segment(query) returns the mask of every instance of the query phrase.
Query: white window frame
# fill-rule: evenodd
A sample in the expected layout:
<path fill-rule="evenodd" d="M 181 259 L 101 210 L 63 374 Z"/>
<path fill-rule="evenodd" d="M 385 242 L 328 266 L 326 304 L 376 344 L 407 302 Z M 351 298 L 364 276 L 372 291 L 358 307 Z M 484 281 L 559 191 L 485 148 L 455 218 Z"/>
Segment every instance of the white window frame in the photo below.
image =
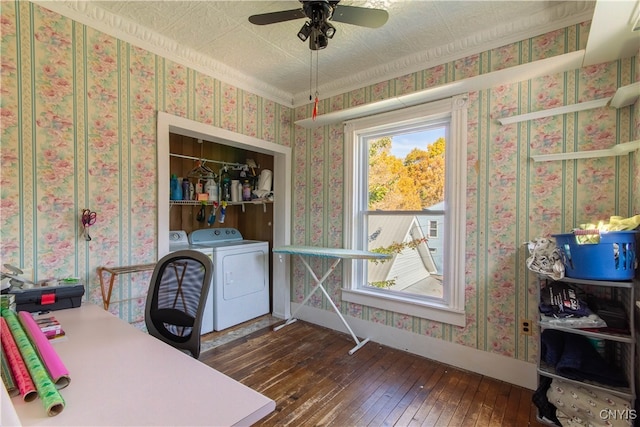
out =
<path fill-rule="evenodd" d="M 444 250 L 444 279 L 446 283 L 443 300 L 435 301 L 379 292 L 373 289 L 365 289 L 357 287 L 365 278 L 366 261 L 354 260 L 344 263 L 344 271 L 342 297 L 344 301 L 459 326 L 465 326 L 464 296 L 465 284 L 466 169 L 467 123 L 467 93 L 453 97 L 418 106 L 345 122 L 345 155 L 344 248 L 365 249 L 362 236 L 366 229 L 362 224 L 366 219 L 359 211 L 362 196 L 355 191 L 362 186 L 368 172 L 368 164 L 357 157 L 360 140 L 394 126 L 404 126 L 442 119 L 449 119 L 449 134 L 446 141 L 445 192 L 445 217 L 443 238 L 446 243 Z"/>

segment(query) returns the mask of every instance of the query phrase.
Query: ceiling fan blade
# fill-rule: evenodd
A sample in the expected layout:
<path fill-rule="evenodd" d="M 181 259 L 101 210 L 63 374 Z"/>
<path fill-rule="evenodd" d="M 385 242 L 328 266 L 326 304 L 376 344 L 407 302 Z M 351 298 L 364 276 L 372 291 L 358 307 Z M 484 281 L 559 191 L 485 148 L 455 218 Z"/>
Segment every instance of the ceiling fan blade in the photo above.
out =
<path fill-rule="evenodd" d="M 388 19 L 388 12 L 385 10 L 343 5 L 338 5 L 333 13 L 331 20 L 334 21 L 372 28 L 376 28 L 380 27 L 386 23 Z"/>
<path fill-rule="evenodd" d="M 265 25 L 287 21 L 307 17 L 302 9 L 293 9 L 295 10 L 290 10 L 275 12 L 253 15 L 248 18 L 251 23 L 258 25 Z"/>

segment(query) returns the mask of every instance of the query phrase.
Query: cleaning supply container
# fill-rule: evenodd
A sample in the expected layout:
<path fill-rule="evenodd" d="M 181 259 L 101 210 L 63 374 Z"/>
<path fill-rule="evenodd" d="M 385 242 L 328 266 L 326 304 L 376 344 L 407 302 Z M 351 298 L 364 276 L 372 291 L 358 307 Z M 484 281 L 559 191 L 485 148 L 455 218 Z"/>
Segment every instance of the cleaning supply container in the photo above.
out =
<path fill-rule="evenodd" d="M 176 175 L 172 173 L 170 181 L 170 199 L 173 200 L 182 200 L 183 196 L 181 184 Z"/>
<path fill-rule="evenodd" d="M 637 265 L 637 241 L 638 231 L 622 231 L 598 232 L 598 230 L 576 230 L 572 233 L 558 234 L 552 235 L 556 240 L 556 244 L 560 251 L 565 267 L 565 275 L 570 278 L 593 280 L 625 281 L 633 279 Z"/>

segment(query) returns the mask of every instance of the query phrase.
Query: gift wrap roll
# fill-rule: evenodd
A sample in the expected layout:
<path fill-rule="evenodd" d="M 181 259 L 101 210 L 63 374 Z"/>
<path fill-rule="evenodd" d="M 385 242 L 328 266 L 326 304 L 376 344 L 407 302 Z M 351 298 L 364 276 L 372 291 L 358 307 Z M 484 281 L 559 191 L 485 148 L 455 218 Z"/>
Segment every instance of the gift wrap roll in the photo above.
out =
<path fill-rule="evenodd" d="M 36 350 L 57 388 L 61 389 L 69 385 L 70 381 L 69 373 L 56 351 L 45 335 L 40 329 L 33 317 L 29 312 L 23 311 L 19 311 L 18 316 L 23 327 L 33 346 Z"/>
<path fill-rule="evenodd" d="M 15 382 L 13 373 L 11 371 L 4 349 L 4 347 L 0 346 L 1 372 L 3 382 L 8 394 L 12 397 L 17 395 L 20 393 L 18 388 Z"/>
<path fill-rule="evenodd" d="M 38 356 L 26 333 L 22 328 L 17 315 L 13 312 L 6 309 L 2 309 L 2 316 L 6 321 L 12 333 L 29 372 L 35 384 L 39 396 L 42 401 L 48 416 L 55 416 L 62 412 L 65 406 L 65 402 Z"/>
<path fill-rule="evenodd" d="M 18 388 L 20 394 L 26 402 L 32 401 L 37 397 L 37 393 L 35 385 L 30 375 L 7 323 L 4 317 L 0 317 L 0 336 L 2 343 L 2 347 L 4 350 Z"/>

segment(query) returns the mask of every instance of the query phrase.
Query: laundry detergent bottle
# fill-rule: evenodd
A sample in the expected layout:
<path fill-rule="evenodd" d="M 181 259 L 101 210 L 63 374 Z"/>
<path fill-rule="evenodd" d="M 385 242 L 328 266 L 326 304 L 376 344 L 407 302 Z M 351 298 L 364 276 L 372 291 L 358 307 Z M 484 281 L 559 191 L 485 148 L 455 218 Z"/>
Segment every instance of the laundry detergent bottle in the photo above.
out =
<path fill-rule="evenodd" d="M 172 173 L 170 181 L 170 199 L 173 200 L 182 200 L 183 195 L 182 190 L 181 184 L 176 175 Z"/>
<path fill-rule="evenodd" d="M 208 193 L 208 199 L 211 201 L 218 201 L 218 186 L 214 179 L 212 178 L 211 178 L 206 181 L 205 188 L 205 192 Z"/>

